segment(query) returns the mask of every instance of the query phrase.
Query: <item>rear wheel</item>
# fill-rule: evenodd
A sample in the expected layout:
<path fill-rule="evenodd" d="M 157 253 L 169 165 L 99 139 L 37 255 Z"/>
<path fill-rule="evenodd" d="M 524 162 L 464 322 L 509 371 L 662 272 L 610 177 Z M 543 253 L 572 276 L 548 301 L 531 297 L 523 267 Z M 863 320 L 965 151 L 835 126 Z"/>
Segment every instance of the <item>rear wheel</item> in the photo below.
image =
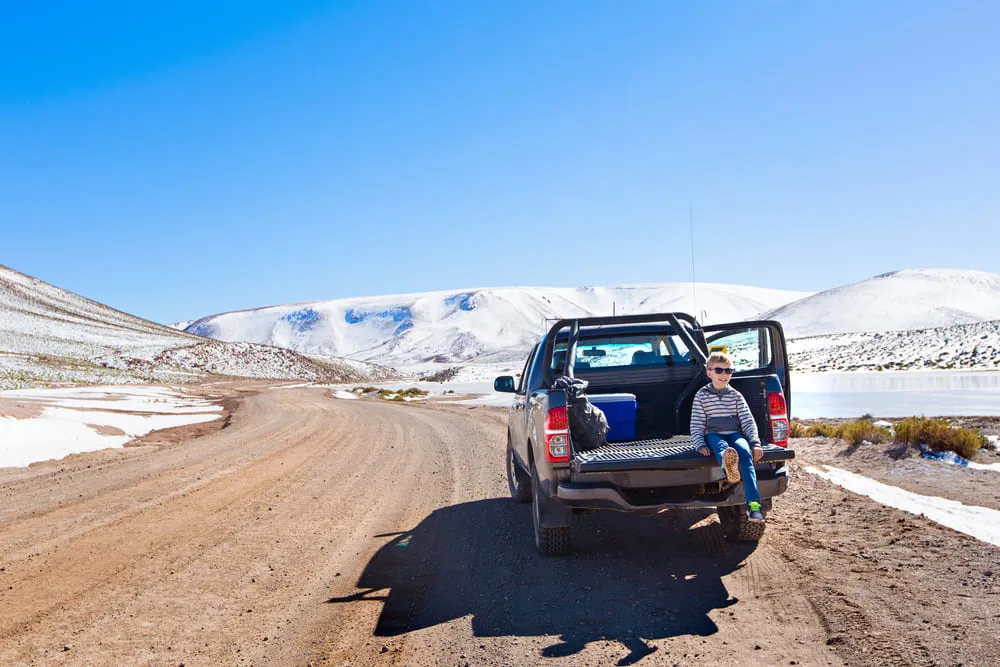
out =
<path fill-rule="evenodd" d="M 511 496 L 514 501 L 521 504 L 531 502 L 531 481 L 529 475 L 518 462 L 511 443 L 510 436 L 508 435 L 506 454 L 506 467 L 508 484 Z"/>
<path fill-rule="evenodd" d="M 743 506 L 726 506 L 717 508 L 717 513 L 727 540 L 731 542 L 757 542 L 762 538 L 766 527 L 766 523 L 754 523 L 749 521 Z"/>
<path fill-rule="evenodd" d="M 557 509 L 553 507 L 554 503 L 543 494 L 536 469 L 532 463 L 530 476 L 531 482 L 532 510 L 534 539 L 537 551 L 543 556 L 562 556 L 568 554 L 570 550 L 570 540 L 571 530 L 569 525 L 551 526 L 543 525 L 546 515 Z"/>

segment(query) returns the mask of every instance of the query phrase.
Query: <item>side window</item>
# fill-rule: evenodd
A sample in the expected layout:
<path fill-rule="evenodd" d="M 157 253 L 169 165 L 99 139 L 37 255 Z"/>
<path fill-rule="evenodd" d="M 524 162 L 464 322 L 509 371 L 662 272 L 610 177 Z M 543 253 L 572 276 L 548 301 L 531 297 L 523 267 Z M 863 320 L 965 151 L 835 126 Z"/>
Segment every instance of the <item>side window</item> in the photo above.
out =
<path fill-rule="evenodd" d="M 708 352 L 721 351 L 727 353 L 733 361 L 733 366 L 737 372 L 755 370 L 765 368 L 771 364 L 771 350 L 770 331 L 766 328 L 756 328 L 729 330 L 707 338 Z"/>
<path fill-rule="evenodd" d="M 516 394 L 524 394 L 526 385 L 528 381 L 528 376 L 531 370 L 533 360 L 538 350 L 537 344 L 527 359 L 520 375 L 518 384 L 516 390 Z"/>

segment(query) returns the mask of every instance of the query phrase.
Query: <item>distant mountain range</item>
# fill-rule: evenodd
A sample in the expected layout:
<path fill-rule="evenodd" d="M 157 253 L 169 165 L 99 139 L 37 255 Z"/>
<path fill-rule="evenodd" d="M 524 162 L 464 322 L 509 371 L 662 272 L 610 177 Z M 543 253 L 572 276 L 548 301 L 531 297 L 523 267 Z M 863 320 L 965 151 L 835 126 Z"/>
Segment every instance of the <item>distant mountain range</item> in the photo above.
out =
<path fill-rule="evenodd" d="M 711 283 L 685 284 L 673 283 L 574 288 L 518 287 L 476 289 L 322 301 L 224 313 L 199 319 L 185 326 L 187 332 L 226 341 L 248 341 L 278 346 L 313 355 L 335 355 L 411 369 L 426 364 L 449 364 L 478 360 L 520 359 L 551 320 L 569 317 L 678 311 L 691 312 L 710 322 L 738 321 L 806 296 L 810 293 Z"/>
<path fill-rule="evenodd" d="M 708 324 L 749 319 L 776 319 L 782 323 L 789 338 L 841 333 L 894 331 L 940 327 L 1000 319 L 1000 274 L 948 269 L 915 269 L 889 273 L 849 285 L 815 293 L 707 283 L 674 283 L 573 288 L 537 287 L 510 287 L 320 301 L 223 313 L 184 323 L 187 332 L 222 340 L 264 343 L 312 354 L 331 354 L 411 369 L 430 368 L 440 364 L 520 360 L 552 318 L 671 311 L 691 312 Z"/>
<path fill-rule="evenodd" d="M 1000 275 L 981 271 L 942 269 L 916 269 L 892 272 L 860 282 L 815 293 L 811 293 L 707 283 L 689 284 L 677 283 L 575 288 L 511 287 L 330 300 L 224 313 L 185 323 L 186 332 L 229 341 L 250 341 L 283 347 L 310 354 L 331 354 L 411 369 L 431 368 L 441 364 L 520 361 L 550 320 L 565 317 L 672 311 L 690 312 L 708 324 L 757 318 L 781 321 L 789 338 L 845 333 L 902 331 L 1000 320 Z"/>
<path fill-rule="evenodd" d="M 424 373 L 459 366 L 485 373 L 494 363 L 517 369 L 531 345 L 555 318 L 683 310 L 708 323 L 777 318 L 791 340 L 792 366 L 802 370 L 870 370 L 933 368 L 997 369 L 1000 364 L 1000 275 L 978 271 L 938 269 L 902 270 L 815 294 L 723 284 L 663 284 L 573 288 L 517 287 L 461 290 L 311 302 L 223 313 L 169 327 L 137 318 L 0 265 L 0 389 L 64 382 L 106 383 L 187 382 L 213 377 L 284 378 L 317 381 L 358 381 L 387 379 L 403 373 Z"/>

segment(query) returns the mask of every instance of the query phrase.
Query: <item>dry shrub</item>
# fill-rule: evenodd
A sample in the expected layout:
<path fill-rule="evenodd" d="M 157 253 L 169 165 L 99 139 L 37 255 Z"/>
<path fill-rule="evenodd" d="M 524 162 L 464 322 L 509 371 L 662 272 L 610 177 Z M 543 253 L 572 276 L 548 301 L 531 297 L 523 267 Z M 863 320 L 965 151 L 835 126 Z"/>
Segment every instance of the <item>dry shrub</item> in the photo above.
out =
<path fill-rule="evenodd" d="M 807 431 L 808 437 L 818 437 L 839 438 L 841 437 L 842 427 L 837 427 L 829 424 L 821 423 L 817 423 L 808 427 Z"/>
<path fill-rule="evenodd" d="M 793 421 L 790 424 L 789 438 L 801 438 L 808 437 L 808 427 L 799 422 Z"/>
<path fill-rule="evenodd" d="M 876 426 L 869 420 L 863 418 L 857 421 L 846 424 L 840 428 L 841 432 L 840 437 L 852 446 L 857 446 L 866 441 L 872 443 L 881 443 L 891 440 L 891 434 L 889 430 L 885 428 Z"/>
<path fill-rule="evenodd" d="M 977 430 L 961 427 L 952 427 L 947 420 L 921 417 L 911 417 L 895 425 L 895 441 L 912 445 L 924 444 L 936 451 L 951 451 L 967 459 L 972 458 L 983 447 L 987 445 L 988 439 Z"/>

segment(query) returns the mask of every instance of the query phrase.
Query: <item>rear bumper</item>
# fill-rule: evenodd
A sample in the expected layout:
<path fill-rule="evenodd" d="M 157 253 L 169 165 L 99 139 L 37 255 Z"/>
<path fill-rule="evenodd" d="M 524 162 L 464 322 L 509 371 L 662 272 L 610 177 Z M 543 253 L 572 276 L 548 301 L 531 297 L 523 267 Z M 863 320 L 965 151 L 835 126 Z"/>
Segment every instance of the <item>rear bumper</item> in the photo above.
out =
<path fill-rule="evenodd" d="M 743 483 L 736 484 L 720 494 L 704 497 L 685 498 L 648 504 L 632 504 L 616 486 L 605 483 L 585 483 L 563 482 L 558 485 L 556 495 L 559 501 L 570 507 L 584 509 L 610 509 L 633 512 L 654 512 L 665 509 L 700 508 L 739 505 L 746 504 Z M 758 488 L 763 501 L 784 493 L 788 485 L 788 475 L 786 471 L 770 479 L 758 480 Z"/>

